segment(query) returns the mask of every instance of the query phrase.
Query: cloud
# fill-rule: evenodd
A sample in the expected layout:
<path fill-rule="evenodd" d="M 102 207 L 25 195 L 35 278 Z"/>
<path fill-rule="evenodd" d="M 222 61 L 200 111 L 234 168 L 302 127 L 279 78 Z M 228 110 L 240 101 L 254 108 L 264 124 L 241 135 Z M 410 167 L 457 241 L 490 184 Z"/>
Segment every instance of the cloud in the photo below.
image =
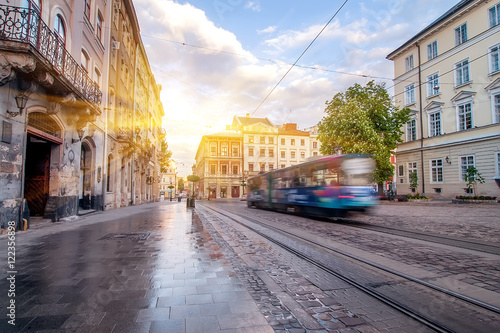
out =
<path fill-rule="evenodd" d="M 262 10 L 260 5 L 259 1 L 248 1 L 245 6 L 245 9 L 249 9 L 256 12 L 260 12 Z"/>
<path fill-rule="evenodd" d="M 278 26 L 269 26 L 266 28 L 261 30 L 257 30 L 257 33 L 260 34 L 270 34 L 276 31 L 277 27 Z"/>

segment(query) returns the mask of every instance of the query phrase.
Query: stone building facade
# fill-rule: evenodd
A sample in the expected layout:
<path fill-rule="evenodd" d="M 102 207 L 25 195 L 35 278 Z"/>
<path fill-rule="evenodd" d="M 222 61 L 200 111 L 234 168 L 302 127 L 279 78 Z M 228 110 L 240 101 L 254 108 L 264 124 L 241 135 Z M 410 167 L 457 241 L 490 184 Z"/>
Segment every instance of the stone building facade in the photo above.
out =
<path fill-rule="evenodd" d="M 467 168 L 473 165 L 482 175 L 487 183 L 478 185 L 478 195 L 498 196 L 499 192 L 494 179 L 500 175 L 500 5 L 498 1 L 471 0 L 461 1 L 386 57 L 394 62 L 395 74 L 395 94 L 398 106 L 411 108 L 412 118 L 405 128 L 404 143 L 400 144 L 396 153 L 396 180 L 398 194 L 411 193 L 409 174 L 416 171 L 419 186 L 415 190 L 428 196 L 448 198 L 469 193 L 464 175 Z"/>
<path fill-rule="evenodd" d="M 196 154 L 196 161 L 194 174 L 200 177 L 200 181 L 195 184 L 195 192 L 202 198 L 239 198 L 243 192 L 241 186 L 243 179 L 243 147 L 241 132 L 230 130 L 225 131 L 203 136 Z"/>
<path fill-rule="evenodd" d="M 253 118 L 248 115 L 244 117 L 234 117 L 232 124 L 227 126 L 226 131 L 204 136 L 201 141 L 196 154 L 195 174 L 200 177 L 198 196 L 204 198 L 235 198 L 242 197 L 245 193 L 246 179 L 257 174 L 302 163 L 312 156 L 319 156 L 319 143 L 317 139 L 317 132 L 313 131 L 314 127 L 309 131 L 299 130 L 296 124 L 289 123 L 277 126 L 266 118 Z M 311 142 L 316 142 L 315 146 Z"/>
<path fill-rule="evenodd" d="M 155 176 L 158 140 L 166 134 L 160 129 L 163 109 L 159 100 L 160 88 L 155 83 L 142 48 L 143 67 L 146 82 L 143 92 L 152 96 L 143 107 L 144 100 L 135 103 L 134 86 L 137 82 L 134 71 L 128 73 L 126 82 L 118 81 L 120 70 L 118 64 L 135 69 L 138 46 L 142 47 L 137 21 L 131 1 L 83 1 L 72 7 L 59 0 L 28 0 L 10 1 L 0 0 L 0 17 L 3 23 L 0 27 L 0 168 L 0 223 L 3 229 L 8 221 L 21 221 L 21 217 L 40 216 L 56 221 L 62 218 L 120 206 L 122 201 L 131 202 L 128 180 L 133 169 L 129 167 L 131 152 L 148 153 L 151 157 L 146 162 L 151 170 L 151 176 Z M 131 134 L 128 127 L 115 127 L 115 124 L 131 124 L 137 103 L 151 114 L 149 139 L 151 145 L 145 145 Z M 144 200 L 153 200 L 155 193 L 153 188 Z M 127 28 L 127 34 L 117 33 L 118 28 Z M 118 91 L 125 93 L 117 99 Z M 130 44 L 124 46 L 122 39 Z M 123 56 L 117 53 L 122 48 Z"/>

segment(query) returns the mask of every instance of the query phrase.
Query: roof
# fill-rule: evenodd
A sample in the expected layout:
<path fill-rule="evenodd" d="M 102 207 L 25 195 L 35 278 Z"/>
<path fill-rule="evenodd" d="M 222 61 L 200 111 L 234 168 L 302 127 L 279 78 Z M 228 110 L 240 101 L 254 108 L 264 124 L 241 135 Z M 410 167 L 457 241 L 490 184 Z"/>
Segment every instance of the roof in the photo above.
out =
<path fill-rule="evenodd" d="M 262 123 L 271 127 L 275 127 L 274 126 L 270 121 L 268 118 L 259 118 L 243 117 L 239 117 L 235 116 L 233 120 L 233 125 L 249 126 L 254 124 L 261 123 Z"/>
<path fill-rule="evenodd" d="M 227 130 L 218 132 L 212 134 L 204 135 L 204 137 L 230 137 L 241 138 L 242 136 L 240 132 L 230 130 Z"/>
<path fill-rule="evenodd" d="M 468 5 L 479 0 L 461 0 L 441 16 L 429 25 L 407 41 L 402 45 L 385 57 L 390 60 L 399 53 L 409 46 L 415 43 L 420 38 L 445 21 L 454 15 Z"/>

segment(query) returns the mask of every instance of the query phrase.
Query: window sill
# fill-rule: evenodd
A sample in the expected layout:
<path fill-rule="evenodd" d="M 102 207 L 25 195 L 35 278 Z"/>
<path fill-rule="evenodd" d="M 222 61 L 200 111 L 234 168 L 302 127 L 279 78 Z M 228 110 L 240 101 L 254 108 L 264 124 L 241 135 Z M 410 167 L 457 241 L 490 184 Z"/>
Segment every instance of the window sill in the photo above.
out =
<path fill-rule="evenodd" d="M 439 97 L 441 97 L 441 92 L 439 92 L 437 93 L 432 95 L 428 95 L 426 99 L 428 100 L 433 99 L 437 97 L 441 98 Z"/>
<path fill-rule="evenodd" d="M 497 74 L 500 74 L 500 69 L 494 71 L 492 71 L 488 73 L 489 76 L 493 76 Z"/>
<path fill-rule="evenodd" d="M 408 107 L 416 105 L 416 102 L 414 101 L 409 103 L 408 103 L 404 105 L 405 108 Z"/>
<path fill-rule="evenodd" d="M 469 81 L 464 83 L 463 83 L 456 85 L 455 85 L 454 89 L 458 89 L 463 87 L 466 86 L 472 87 L 472 85 L 473 81 Z"/>

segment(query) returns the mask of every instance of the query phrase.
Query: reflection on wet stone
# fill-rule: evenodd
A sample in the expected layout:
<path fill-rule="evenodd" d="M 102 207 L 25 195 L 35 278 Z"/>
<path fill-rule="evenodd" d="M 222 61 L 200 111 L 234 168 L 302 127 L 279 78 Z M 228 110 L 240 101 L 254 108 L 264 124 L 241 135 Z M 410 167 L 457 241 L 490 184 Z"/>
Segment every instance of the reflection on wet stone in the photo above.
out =
<path fill-rule="evenodd" d="M 23 269 L 19 271 L 16 299 L 18 303 L 16 327 L 11 327 L 3 319 L 0 323 L 0 332 L 17 332 L 23 330 L 47 330 L 87 332 L 196 332 L 209 324 L 211 331 L 217 331 L 232 325 L 261 332 L 273 332 L 264 320 L 230 320 L 230 316 L 240 318 L 241 314 L 236 304 L 242 300 L 251 300 L 241 282 L 234 274 L 231 265 L 202 222 L 182 205 L 159 205 L 135 215 L 124 215 L 117 219 L 88 225 L 42 237 L 24 249 L 23 256 L 19 257 L 17 265 Z M 252 318 L 263 317 L 256 307 L 250 310 Z M 3 278 L 0 282 L 0 290 L 6 290 L 6 282 Z"/>

